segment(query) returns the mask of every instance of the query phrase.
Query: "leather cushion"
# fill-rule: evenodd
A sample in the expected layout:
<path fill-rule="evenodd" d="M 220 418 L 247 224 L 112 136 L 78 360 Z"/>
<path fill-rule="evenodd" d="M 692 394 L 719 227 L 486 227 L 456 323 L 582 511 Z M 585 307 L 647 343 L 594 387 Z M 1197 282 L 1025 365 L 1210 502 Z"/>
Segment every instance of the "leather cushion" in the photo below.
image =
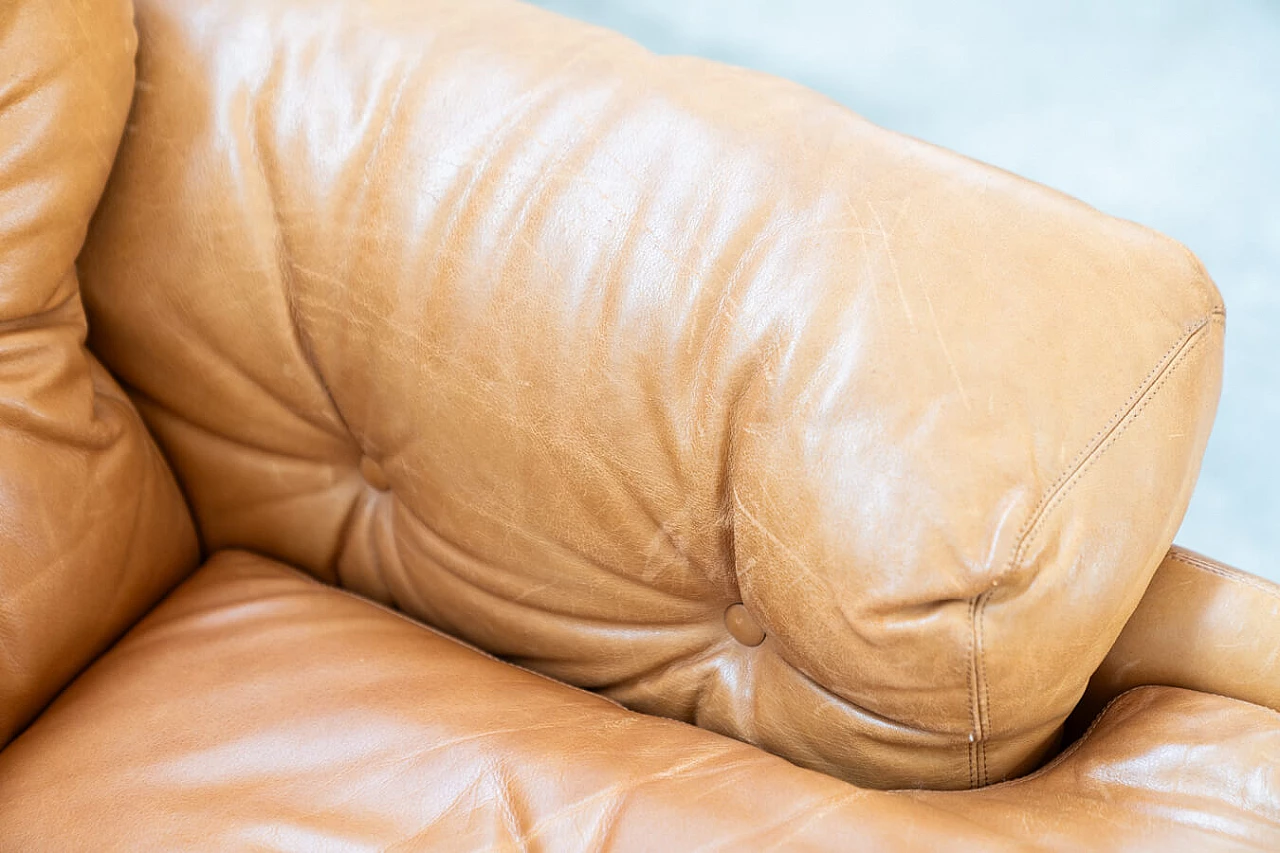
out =
<path fill-rule="evenodd" d="M 0 301 L 0 748 L 11 739 L 65 684 L 195 566 L 197 557 L 194 526 L 172 475 L 125 393 L 84 346 L 86 327 L 75 260 L 112 163 L 132 95 L 134 36 L 128 0 L 8 0 L 0 5 Z"/>
<path fill-rule="evenodd" d="M 1152 849 L 1172 843 L 1201 850 L 1276 849 L 1280 830 L 1280 715 L 1242 702 L 1182 690 L 1147 688 L 1124 695 L 1072 751 L 1032 778 L 969 793 L 864 791 L 697 728 L 625 711 L 606 700 L 497 661 L 393 613 L 253 554 L 224 552 L 214 558 L 70 687 L 32 727 L 0 755 L 0 851 L 229 850 L 566 850 L 781 849 L 793 850 L 1086 849 L 1104 839 L 1111 850 Z"/>
<path fill-rule="evenodd" d="M 1108 700 L 1138 685 L 1153 684 L 1175 686 L 1237 698 L 1280 711 L 1280 585 L 1175 546 L 1166 556 L 1138 607 L 1099 669 L 1094 673 L 1085 696 L 1073 715 L 1087 723 Z"/>
<path fill-rule="evenodd" d="M 873 126 L 800 86 L 695 59 L 654 57 L 623 38 L 505 0 L 144 0 L 138 4 L 139 84 L 129 133 L 82 261 L 95 348 L 126 381 L 180 476 L 209 547 L 248 547 L 380 600 L 488 650 L 645 711 L 691 721 L 847 779 L 874 786 L 969 787 L 1021 772 L 1041 760 L 1167 549 L 1190 494 L 1219 393 L 1221 300 L 1197 262 L 1175 243 L 1043 188 Z"/>

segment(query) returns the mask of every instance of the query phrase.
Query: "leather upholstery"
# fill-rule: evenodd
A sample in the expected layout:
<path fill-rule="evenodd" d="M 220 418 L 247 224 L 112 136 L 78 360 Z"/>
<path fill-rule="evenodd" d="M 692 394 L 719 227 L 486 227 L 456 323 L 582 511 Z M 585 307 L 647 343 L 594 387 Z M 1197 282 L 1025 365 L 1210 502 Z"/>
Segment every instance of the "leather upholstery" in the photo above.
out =
<path fill-rule="evenodd" d="M 196 564 L 196 545 L 192 523 L 169 470 L 120 387 L 84 348 L 85 322 L 74 261 L 111 166 L 134 86 L 130 58 L 135 40 L 126 3 L 17 3 L 0 5 L 0 305 L 0 748 L 83 666 L 104 649 Z"/>
<path fill-rule="evenodd" d="M 126 0 L 23 0 L 0 7 L 0 102 L 0 850 L 795 849 L 1280 849 L 1280 674 L 1274 585 L 1169 546 L 1191 490 L 1219 388 L 1223 315 L 1217 291 L 1181 246 L 1027 182 L 875 128 L 797 86 L 695 60 L 653 57 L 620 38 L 504 0 L 141 0 L 136 43 Z M 1070 712 L 1086 733 L 1049 761 Z"/>
<path fill-rule="evenodd" d="M 1085 724 L 1113 697 L 1137 685 L 1161 684 L 1235 697 L 1280 711 L 1280 587 L 1185 549 L 1173 548 L 1166 557 L 1132 617 L 1094 676 L 1076 714 Z"/>
<path fill-rule="evenodd" d="M 623 710 L 606 700 L 501 663 L 389 611 L 254 555 L 224 552 L 215 558 L 75 683 L 29 731 L 0 756 L 0 850 L 477 850 L 806 850 L 1010 850 L 1151 849 L 1270 850 L 1280 833 L 1280 726 L 1275 712 L 1238 701 L 1166 687 L 1126 692 L 1072 750 L 1036 776 L 974 792 L 884 792 L 859 789 L 700 729 Z"/>
<path fill-rule="evenodd" d="M 1218 395 L 1222 337 L 1221 299 L 1196 261 L 1176 243 L 1019 179 L 874 127 L 799 86 L 699 60 L 655 57 L 622 38 L 506 0 L 141 0 L 138 93 L 127 138 L 82 259 L 94 350 L 125 380 L 181 480 L 208 548 L 252 548 L 397 608 L 491 652 L 645 710 L 736 736 L 809 767 L 872 786 L 973 787 L 1027 770 L 1042 760 L 1165 553 L 1188 501 Z M 745 645 L 725 623 L 726 612 L 754 639 Z"/>

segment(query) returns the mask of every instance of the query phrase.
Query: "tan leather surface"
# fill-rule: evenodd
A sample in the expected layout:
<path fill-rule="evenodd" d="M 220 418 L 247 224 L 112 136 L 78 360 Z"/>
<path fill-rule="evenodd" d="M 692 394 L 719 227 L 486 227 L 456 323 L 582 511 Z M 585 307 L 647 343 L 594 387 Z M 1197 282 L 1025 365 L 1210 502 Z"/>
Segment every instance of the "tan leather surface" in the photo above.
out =
<path fill-rule="evenodd" d="M 729 850 L 1274 849 L 1280 842 L 1280 715 L 1246 703 L 1173 689 L 1149 688 L 1124 695 L 1076 749 L 1033 778 L 976 792 L 900 794 L 862 790 L 700 729 L 623 710 L 605 700 L 496 661 L 388 611 L 253 555 L 221 553 L 86 673 L 0 759 L 0 851 L 294 850 Z"/>
<path fill-rule="evenodd" d="M 504 0 L 142 0 L 138 87 L 130 130 L 83 261 L 95 350 L 127 383 L 178 472 L 209 547 L 245 547 L 283 559 L 531 667 L 646 710 L 740 737 L 810 767 L 873 786 L 970 787 L 1032 767 L 1046 751 L 1168 548 L 1190 494 L 1218 394 L 1223 313 L 1215 287 L 1180 245 L 1020 179 L 871 126 L 833 103 L 789 83 L 699 60 L 655 57 L 617 36 Z M 724 622 L 733 603 L 743 607 L 765 639 L 746 646 Z"/>
<path fill-rule="evenodd" d="M 1067 851 L 1100 850 L 1194 851 L 1207 850 L 1275 850 L 1280 843 L 1280 718 L 1274 710 L 1218 696 L 1166 687 L 1139 687 L 1118 697 L 1081 741 L 1041 771 L 1018 780 L 970 792 L 917 792 L 914 798 L 985 827 L 997 827 L 1040 848 Z"/>
<path fill-rule="evenodd" d="M 84 665 L 122 633 L 197 562 L 193 525 L 172 477 L 124 393 L 84 347 L 85 323 L 74 262 L 115 155 L 132 93 L 134 36 L 127 2 L 32 1 L 0 3 L 0 748 Z"/>
<path fill-rule="evenodd" d="M 1163 562 L 1140 604 L 1092 680 L 1077 714 L 1089 719 L 1107 700 L 1133 687 L 1147 684 L 1175 686 L 1228 696 L 1280 710 L 1280 586 L 1184 549 L 1173 548 Z"/>

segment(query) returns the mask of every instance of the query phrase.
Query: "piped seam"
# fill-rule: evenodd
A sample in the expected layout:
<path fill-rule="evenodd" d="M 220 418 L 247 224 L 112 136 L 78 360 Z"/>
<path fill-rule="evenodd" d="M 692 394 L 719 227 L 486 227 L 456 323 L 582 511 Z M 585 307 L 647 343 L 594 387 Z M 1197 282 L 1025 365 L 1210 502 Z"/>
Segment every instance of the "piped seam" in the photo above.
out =
<path fill-rule="evenodd" d="M 1042 528 L 1044 520 L 1064 501 L 1089 468 L 1110 449 L 1158 395 L 1170 378 L 1204 339 L 1203 333 L 1212 323 L 1225 321 L 1225 309 L 1219 305 L 1188 328 L 1166 352 L 1125 402 L 1045 493 L 1018 535 L 1017 544 L 1009 561 L 993 580 L 993 588 L 1020 563 L 1028 547 Z M 970 607 L 971 625 L 970 656 L 970 701 L 976 731 L 969 747 L 971 780 L 981 787 L 989 783 L 986 749 L 991 728 L 988 681 L 985 673 L 984 634 L 986 609 L 994 589 L 988 589 L 972 599 Z"/>
<path fill-rule="evenodd" d="M 1267 596 L 1280 598 L 1280 587 L 1269 584 L 1246 573 L 1231 567 L 1215 565 L 1204 559 L 1198 558 L 1184 552 L 1176 552 L 1170 555 L 1169 559 L 1200 571 L 1214 575 L 1230 582 L 1241 584 Z"/>

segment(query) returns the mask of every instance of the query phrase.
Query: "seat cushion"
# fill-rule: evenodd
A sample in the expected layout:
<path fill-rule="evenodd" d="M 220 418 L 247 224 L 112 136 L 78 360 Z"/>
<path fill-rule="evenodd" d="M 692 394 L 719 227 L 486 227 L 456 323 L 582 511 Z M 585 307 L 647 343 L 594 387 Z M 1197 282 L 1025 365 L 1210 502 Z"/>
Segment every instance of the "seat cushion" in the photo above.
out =
<path fill-rule="evenodd" d="M 781 843 L 795 832 L 789 824 L 860 795 L 857 790 L 728 739 L 678 723 L 637 715 L 599 697 L 501 663 L 391 612 L 267 560 L 240 552 L 219 554 L 66 691 L 33 727 L 0 755 L 0 851 L 292 850 L 301 853 L 360 850 L 518 850 L 671 849 L 675 838 L 692 846 L 717 839 Z M 892 837 L 919 807 L 903 801 L 851 838 Z"/>
<path fill-rule="evenodd" d="M 0 758 L 0 851 L 286 850 L 315 851 L 458 849 L 528 850 L 817 849 L 1079 849 L 1105 834 L 1114 849 L 1145 849 L 1174 838 L 1202 849 L 1273 849 L 1280 840 L 1280 716 L 1245 703 L 1181 690 L 1147 688 L 1122 696 L 1072 752 L 1032 778 L 968 793 L 890 793 L 859 789 L 727 738 L 679 723 L 629 712 L 602 698 L 485 656 L 406 618 L 258 556 L 231 551 L 217 556 L 87 671 Z"/>
<path fill-rule="evenodd" d="M 95 349 L 126 381 L 181 479 L 208 546 L 259 551 L 402 610 L 482 648 L 645 711 L 694 722 L 862 785 L 968 787 L 1019 773 L 1042 758 L 1169 547 L 1191 492 L 1218 395 L 1223 319 L 1220 297 L 1196 260 L 1174 242 L 1029 182 L 878 128 L 800 86 L 699 60 L 654 56 L 622 38 L 509 0 L 138 0 L 140 85 L 130 129 L 82 259 Z"/>

